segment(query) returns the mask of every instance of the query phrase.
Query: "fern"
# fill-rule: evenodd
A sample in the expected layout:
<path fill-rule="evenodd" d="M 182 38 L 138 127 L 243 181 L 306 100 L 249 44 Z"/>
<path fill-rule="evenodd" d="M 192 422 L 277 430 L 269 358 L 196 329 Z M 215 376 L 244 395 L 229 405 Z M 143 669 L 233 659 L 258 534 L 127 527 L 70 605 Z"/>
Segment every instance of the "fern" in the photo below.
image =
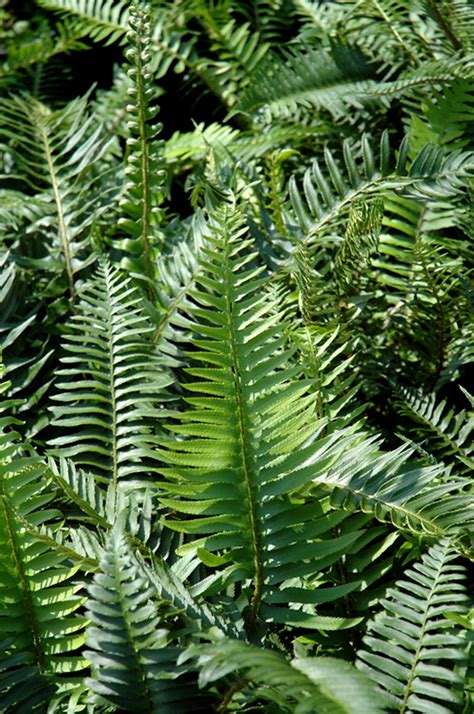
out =
<path fill-rule="evenodd" d="M 1 705 L 7 711 L 18 711 L 44 706 L 58 686 L 79 681 L 73 676 L 87 666 L 79 651 L 84 639 L 84 618 L 77 612 L 83 602 L 80 596 L 82 583 L 73 579 L 78 568 L 71 565 L 60 549 L 51 549 L 51 543 L 43 543 L 37 530 L 42 523 L 57 520 L 60 513 L 51 505 L 53 494 L 43 483 L 45 467 L 37 457 L 29 455 L 18 443 L 18 434 L 12 429 L 17 421 L 3 416 L 0 422 L 0 532 L 1 547 L 0 572 L 0 637 L 3 645 L 0 659 Z"/>
<path fill-rule="evenodd" d="M 68 288 L 72 298 L 75 293 L 75 273 L 86 265 L 91 256 L 86 249 L 88 233 L 104 208 L 103 200 L 97 191 L 98 176 L 94 174 L 94 166 L 108 150 L 108 142 L 103 140 L 101 127 L 94 127 L 94 117 L 87 115 L 86 98 L 73 101 L 65 109 L 54 112 L 33 98 L 17 97 L 2 101 L 2 121 L 0 125 L 0 137 L 9 141 L 15 167 L 21 174 L 21 181 L 26 184 L 24 202 L 29 188 L 38 193 L 40 209 L 33 219 L 29 232 L 45 232 L 46 246 L 51 251 L 46 262 L 51 269 L 56 270 L 59 259 L 66 273 Z M 89 199 L 83 204 L 82 199 L 87 186 Z"/>
<path fill-rule="evenodd" d="M 403 415 L 415 421 L 421 434 L 426 436 L 429 444 L 433 444 L 433 450 L 440 453 L 446 459 L 453 455 L 462 472 L 465 466 L 468 470 L 473 467 L 472 451 L 469 447 L 471 431 L 474 427 L 473 418 L 468 416 L 464 410 L 455 413 L 454 409 L 447 406 L 446 400 L 437 401 L 435 394 L 425 397 L 407 393 L 405 389 L 400 395 L 398 402 L 398 408 Z"/>
<path fill-rule="evenodd" d="M 325 50 L 288 53 L 283 61 L 272 55 L 256 73 L 252 83 L 246 91 L 242 93 L 237 110 L 245 114 L 251 114 L 269 124 L 273 118 L 289 117 L 300 107 L 306 108 L 325 109 L 331 112 L 336 118 L 341 116 L 348 105 L 361 106 L 358 94 L 368 93 L 373 84 L 371 69 L 359 54 L 346 47 L 336 47 L 330 55 Z"/>
<path fill-rule="evenodd" d="M 473 135 L 472 131 L 473 15 L 469 1 L 381 0 L 153 0 L 32 0 L 18 8 L 3 2 L 0 14 L 3 57 L 0 75 L 0 344 L 8 376 L 0 418 L 0 709 L 5 714 L 147 712 L 453 712 L 472 710 L 471 593 L 464 587 L 464 566 L 472 557 L 472 398 L 468 390 L 472 349 Z"/>
<path fill-rule="evenodd" d="M 128 4 L 125 0 L 121 0 L 117 3 L 112 0 L 37 0 L 40 5 L 61 15 L 66 18 L 72 18 L 73 22 L 71 25 L 78 34 L 87 35 L 97 41 L 109 44 L 123 38 L 127 30 L 128 24 Z"/>
<path fill-rule="evenodd" d="M 270 712 L 308 712 L 327 709 L 336 713 L 349 712 L 354 714 L 361 712 L 373 713 L 383 711 L 380 704 L 382 699 L 364 678 L 346 664 L 330 658 L 316 658 L 310 659 L 296 658 L 289 662 L 276 651 L 262 651 L 251 645 L 224 640 L 210 645 L 191 647 L 180 660 L 195 657 L 201 686 L 240 672 L 240 679 L 230 686 L 224 696 L 221 705 L 223 711 L 234 697 L 242 707 L 260 698 L 265 700 Z M 252 692 L 251 683 L 257 685 Z"/>

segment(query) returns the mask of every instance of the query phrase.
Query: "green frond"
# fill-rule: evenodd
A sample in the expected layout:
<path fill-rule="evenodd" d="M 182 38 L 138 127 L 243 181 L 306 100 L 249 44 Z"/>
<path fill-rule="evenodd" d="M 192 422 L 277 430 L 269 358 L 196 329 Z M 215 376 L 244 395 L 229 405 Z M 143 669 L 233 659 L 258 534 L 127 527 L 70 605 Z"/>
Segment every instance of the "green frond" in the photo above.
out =
<path fill-rule="evenodd" d="M 157 603 L 154 599 L 154 590 L 143 576 L 123 535 L 116 528 L 109 536 L 100 565 L 100 569 L 89 588 L 89 594 L 87 615 L 91 623 L 87 629 L 87 649 L 85 653 L 92 665 L 91 676 L 87 681 L 92 693 L 90 699 L 93 704 L 108 704 L 130 712 L 162 712 L 170 714 L 189 711 L 189 700 L 195 701 L 197 712 L 199 708 L 193 683 L 180 676 L 184 669 L 175 664 L 180 649 L 168 645 L 174 636 L 160 619 Z"/>
<path fill-rule="evenodd" d="M 462 490 L 469 484 L 467 480 L 447 480 L 442 478 L 444 472 L 437 466 L 420 467 L 410 462 L 412 451 L 404 446 L 389 452 L 383 452 L 374 439 L 361 439 L 355 434 L 354 441 L 348 443 L 336 462 L 323 473 L 314 476 L 314 482 L 318 487 L 325 486 L 332 492 L 332 505 L 350 510 L 361 510 L 374 516 L 381 521 L 390 521 L 398 528 L 429 537 L 441 538 L 450 534 L 460 538 L 472 529 L 474 517 L 471 493 Z"/>
<path fill-rule="evenodd" d="M 344 39 L 357 45 L 372 59 L 378 62 L 383 58 L 386 67 L 389 67 L 391 72 L 408 64 L 415 67 L 427 57 L 432 57 L 434 53 L 444 48 L 440 33 L 436 33 L 436 24 L 423 10 L 423 4 L 416 0 L 409 5 L 401 0 L 343 0 L 340 11 L 336 16 L 336 23 L 331 29 Z"/>
<path fill-rule="evenodd" d="M 191 408 L 179 415 L 181 423 L 169 428 L 180 436 L 165 443 L 160 455 L 170 466 L 163 471 L 169 482 L 162 485 L 175 498 L 162 498 L 163 504 L 190 516 L 184 520 L 167 519 L 167 526 L 189 533 L 211 534 L 188 545 L 207 561 L 206 551 L 227 550 L 226 560 L 235 561 L 228 575 L 232 580 L 246 578 L 254 582 L 249 623 L 252 628 L 265 595 L 290 575 L 289 560 L 304 550 L 310 560 L 299 565 L 302 573 L 317 569 L 317 560 L 333 552 L 335 559 L 343 543 L 337 541 L 328 549 L 327 543 L 303 545 L 302 539 L 328 531 L 330 524 L 322 515 L 316 526 L 311 526 L 309 520 L 321 507 L 293 503 L 287 495 L 310 478 L 309 470 L 297 471 L 308 457 L 308 449 L 297 450 L 318 427 L 312 424 L 313 396 L 308 393 L 309 382 L 294 380 L 300 369 L 288 366 L 289 353 L 284 350 L 284 341 L 277 334 L 278 313 L 272 313 L 260 291 L 259 270 L 251 267 L 254 254 L 249 251 L 249 242 L 241 240 L 243 230 L 239 220 L 225 208 L 212 225 L 213 233 L 204 252 L 205 273 L 197 277 L 198 288 L 191 293 L 195 302 L 189 309 L 193 319 L 193 357 L 204 365 L 186 371 L 197 380 L 184 385 L 194 396 L 185 398 Z M 335 438 L 324 441 L 314 450 L 322 460 L 337 450 Z M 295 511 L 287 524 L 283 513 Z"/>
<path fill-rule="evenodd" d="M 243 709 L 262 698 L 267 704 L 265 712 L 290 712 L 296 714 L 309 714 L 316 711 L 329 711 L 333 714 L 373 714 L 384 711 L 383 706 L 384 699 L 369 682 L 368 678 L 358 676 L 359 672 L 346 662 L 327 657 L 288 660 L 276 651 L 260 649 L 252 645 L 229 640 L 219 640 L 212 644 L 192 646 L 181 656 L 180 661 L 195 660 L 195 666 L 199 671 L 199 683 L 202 688 L 223 679 L 227 682 L 227 690 L 221 693 L 222 700 L 221 707 L 222 711 L 234 701 Z"/>
<path fill-rule="evenodd" d="M 274 119 L 288 118 L 292 116 L 300 109 L 326 110 L 339 120 L 348 106 L 362 107 L 363 102 L 358 95 L 367 94 L 375 85 L 372 71 L 361 55 L 347 47 L 342 46 L 334 48 L 331 53 L 324 49 L 317 50 L 308 48 L 304 50 L 287 52 L 283 59 L 271 54 L 256 71 L 248 88 L 242 92 L 234 111 L 250 115 L 268 124 Z"/>
<path fill-rule="evenodd" d="M 405 712 L 434 712 L 441 714 L 458 711 L 462 700 L 462 680 L 455 667 L 467 659 L 466 644 L 459 632 L 445 616 L 465 612 L 467 597 L 463 582 L 465 578 L 464 568 L 455 562 L 456 556 L 447 540 L 435 545 L 422 557 L 421 561 L 405 572 L 403 579 L 387 590 L 386 599 L 381 600 L 382 610 L 368 623 L 367 634 L 364 638 L 365 648 L 358 653 L 358 667 L 370 676 L 387 695 L 390 711 Z"/>
<path fill-rule="evenodd" d="M 53 398 L 57 405 L 52 407 L 53 423 L 62 429 L 62 435 L 51 440 L 50 444 L 56 448 L 58 454 L 72 457 L 76 463 L 92 469 L 96 477 L 115 486 L 123 478 L 144 478 L 153 469 L 155 436 L 153 422 L 168 413 L 159 406 L 166 400 L 165 389 L 172 381 L 147 335 L 154 330 L 143 315 L 143 303 L 130 281 L 115 267 L 104 261 L 99 267 L 95 277 L 84 286 L 76 314 L 71 317 L 71 331 L 64 343 L 65 356 L 61 360 L 63 366 L 57 373 L 56 393 Z"/>
<path fill-rule="evenodd" d="M 361 281 L 372 256 L 377 250 L 383 212 L 383 201 L 372 200 L 358 204 L 354 202 L 351 206 L 343 242 L 341 244 L 336 255 L 334 267 L 335 279 L 341 292 L 352 294 L 359 292 Z"/>
<path fill-rule="evenodd" d="M 42 237 L 43 251 L 49 251 L 49 255 L 39 262 L 54 272 L 65 271 L 71 297 L 75 292 L 75 274 L 91 260 L 89 233 L 94 223 L 105 209 L 107 193 L 100 195 L 97 183 L 105 177 L 97 175 L 95 169 L 103 156 L 107 153 L 111 141 L 104 137 L 101 126 L 96 126 L 94 116 L 89 114 L 87 108 L 87 96 L 70 102 L 64 109 L 53 111 L 33 97 L 15 96 L 1 101 L 0 140 L 8 142 L 14 166 L 11 178 L 18 172 L 24 185 L 24 202 L 28 203 L 31 190 L 35 191 L 39 210 L 31 216 L 32 221 L 25 231 Z M 83 199 L 87 189 L 87 201 Z"/>
<path fill-rule="evenodd" d="M 467 53 L 471 52 L 474 47 L 474 33 L 472 27 L 474 20 L 474 11 L 469 0 L 442 0 L 436 3 L 432 0 L 426 2 L 428 12 L 430 12 L 444 34 L 446 38 L 455 50 L 463 49 Z"/>
<path fill-rule="evenodd" d="M 290 194 L 295 217 L 307 241 L 312 242 L 330 229 L 334 229 L 357 202 L 382 195 L 396 185 L 399 192 L 422 201 L 445 200 L 461 194 L 465 189 L 465 180 L 472 172 L 473 158 L 470 152 L 456 152 L 446 155 L 442 148 L 428 145 L 421 150 L 408 168 L 407 155 L 408 144 L 406 139 L 401 143 L 396 163 L 388 142 L 388 135 L 385 131 L 381 138 L 379 158 L 375 156 L 366 137 L 362 137 L 360 166 L 355 161 L 350 143 L 346 142 L 343 147 L 344 173 L 329 150 L 325 150 L 325 168 L 317 160 L 305 173 L 303 183 L 304 197 L 300 192 L 293 177 L 290 182 Z"/>
<path fill-rule="evenodd" d="M 423 396 L 404 389 L 395 389 L 395 395 L 396 405 L 399 412 L 410 419 L 417 425 L 415 428 L 423 439 L 423 446 L 449 462 L 454 458 L 454 462 L 460 473 L 468 471 L 474 467 L 474 457 L 471 433 L 474 428 L 474 417 L 472 413 L 466 413 L 465 409 L 458 411 L 448 405 L 446 399 L 442 400 L 437 399 L 436 394 Z"/>
<path fill-rule="evenodd" d="M 80 652 L 84 639 L 84 619 L 78 612 L 83 600 L 81 596 L 82 584 L 75 576 L 78 567 L 72 566 L 60 548 L 51 548 L 51 542 L 43 543 L 40 530 L 45 523 L 56 522 L 61 515 L 52 502 L 54 494 L 45 484 L 46 466 L 35 456 L 30 454 L 18 442 L 18 434 L 12 429 L 16 421 L 2 416 L 0 439 L 0 638 L 2 645 L 0 656 L 0 703 L 4 711 L 31 711 L 42 710 L 57 687 L 78 682 L 75 675 L 87 666 Z"/>
<path fill-rule="evenodd" d="M 230 108 L 235 104 L 242 92 L 249 83 L 269 49 L 269 44 L 260 40 L 259 32 L 251 32 L 250 23 L 238 23 L 232 19 L 222 25 L 215 21 L 214 13 L 208 12 L 199 13 L 200 21 L 208 32 L 211 41 L 210 50 L 214 55 L 205 59 L 205 72 L 213 76 L 222 98 L 226 105 Z"/>
<path fill-rule="evenodd" d="M 70 20 L 76 34 L 89 37 L 95 41 L 107 44 L 123 40 L 128 28 L 128 0 L 81 0 L 37 0 L 39 5 L 56 13 L 66 20 Z"/>

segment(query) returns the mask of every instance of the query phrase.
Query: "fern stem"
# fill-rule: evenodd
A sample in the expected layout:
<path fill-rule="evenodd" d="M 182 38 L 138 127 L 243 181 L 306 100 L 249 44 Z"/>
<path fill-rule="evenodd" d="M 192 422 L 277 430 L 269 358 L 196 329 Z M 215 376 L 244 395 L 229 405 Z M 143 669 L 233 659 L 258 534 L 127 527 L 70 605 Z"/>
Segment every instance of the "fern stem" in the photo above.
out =
<path fill-rule="evenodd" d="M 45 671 L 46 663 L 45 654 L 42 647 L 42 642 L 34 607 L 32 596 L 28 581 L 24 571 L 23 563 L 15 536 L 15 531 L 12 521 L 9 507 L 3 494 L 0 497 L 1 506 L 3 513 L 3 518 L 11 546 L 11 550 L 18 575 L 18 583 L 21 589 L 25 609 L 28 616 L 28 623 L 32 637 L 33 645 L 36 655 L 38 664 L 41 671 Z"/>
<path fill-rule="evenodd" d="M 117 407 L 116 390 L 114 370 L 115 366 L 114 336 L 112 326 L 112 316 L 113 306 L 110 295 L 112 286 L 111 286 L 109 270 L 105 269 L 105 279 L 107 298 L 107 337 L 109 345 L 110 362 L 109 363 L 109 379 L 111 402 L 111 427 L 112 471 L 112 481 L 114 490 L 116 490 L 118 481 L 118 456 L 117 433 Z"/>
<path fill-rule="evenodd" d="M 458 39 L 454 33 L 446 17 L 444 17 L 436 3 L 430 0 L 429 4 L 432 11 L 440 27 L 446 36 L 449 40 L 454 49 L 457 51 L 462 48 L 462 43 Z"/>
<path fill-rule="evenodd" d="M 248 684 L 250 680 L 246 678 L 239 682 L 229 687 L 217 709 L 218 714 L 224 714 L 226 711 L 228 706 L 232 700 L 235 695 L 239 692 Z"/>
<path fill-rule="evenodd" d="M 392 23 L 389 16 L 387 14 L 384 9 L 378 1 L 379 0 L 372 0 L 372 3 L 376 9 L 387 25 L 389 30 L 392 34 L 396 40 L 401 46 L 407 55 L 414 64 L 418 64 L 418 60 L 409 47 L 405 42 L 400 34 L 396 28 Z"/>
<path fill-rule="evenodd" d="M 75 297 L 75 292 L 71 253 L 69 244 L 68 233 L 66 225 L 63 204 L 56 173 L 48 134 L 45 128 L 41 111 L 37 111 L 39 119 L 38 123 L 40 134 L 44 149 L 54 195 L 58 216 L 58 224 L 60 241 L 64 257 L 70 295 L 72 299 Z"/>

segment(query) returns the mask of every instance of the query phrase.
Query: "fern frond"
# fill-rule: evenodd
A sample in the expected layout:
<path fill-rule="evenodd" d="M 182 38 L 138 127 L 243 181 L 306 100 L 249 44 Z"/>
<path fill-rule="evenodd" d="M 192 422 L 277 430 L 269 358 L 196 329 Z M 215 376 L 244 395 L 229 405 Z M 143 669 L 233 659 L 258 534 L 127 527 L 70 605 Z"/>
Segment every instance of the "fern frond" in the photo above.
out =
<path fill-rule="evenodd" d="M 204 322 L 193 322 L 195 358 L 211 366 L 188 369 L 190 374 L 203 380 L 189 383 L 186 388 L 197 395 L 185 399 L 193 408 L 181 414 L 182 423 L 169 428 L 187 438 L 167 441 L 161 455 L 170 466 L 163 471 L 169 482 L 162 485 L 176 498 L 162 498 L 164 505 L 191 516 L 185 520 L 167 519 L 167 526 L 189 533 L 212 534 L 189 544 L 206 562 L 213 560 L 212 551 L 226 549 L 222 562 L 235 561 L 227 576 L 233 579 L 249 578 L 253 583 L 249 627 L 253 627 L 264 598 L 285 578 L 290 577 L 289 558 L 295 558 L 302 547 L 309 561 L 299 565 L 302 572 L 317 569 L 317 560 L 337 551 L 344 543 L 336 541 L 330 547 L 325 543 L 302 546 L 301 539 L 327 532 L 331 521 L 325 519 L 318 504 L 309 508 L 303 504 L 297 508 L 286 495 L 309 478 L 309 471 L 297 472 L 308 456 L 307 451 L 294 452 L 314 430 L 311 418 L 313 396 L 308 394 L 308 383 L 289 380 L 300 371 L 298 367 L 282 369 L 288 359 L 276 326 L 278 314 L 270 314 L 264 296 L 257 297 L 261 282 L 257 277 L 260 271 L 249 264 L 255 254 L 247 254 L 248 241 L 241 241 L 242 228 L 237 218 L 225 209 L 212 226 L 213 233 L 205 250 L 205 273 L 197 277 L 198 288 L 193 291 L 194 305 L 190 308 L 191 316 Z M 322 442 L 317 452 L 322 460 L 336 449 L 336 439 Z M 282 514 L 295 508 L 290 523 L 300 523 L 301 533 L 292 527 L 277 535 L 286 522 Z M 309 520 L 317 511 L 322 516 L 312 530 Z M 274 494 L 276 498 L 274 507 L 265 504 Z M 287 471 L 286 480 L 278 475 Z"/>
<path fill-rule="evenodd" d="M 57 271 L 57 262 L 64 267 L 71 296 L 75 294 L 75 273 L 90 262 L 90 251 L 84 250 L 89 241 L 89 232 L 94 222 L 104 210 L 104 196 L 99 194 L 98 184 L 100 177 L 95 172 L 98 163 L 108 150 L 110 143 L 103 135 L 101 126 L 95 126 L 95 118 L 87 113 L 87 96 L 75 100 L 62 109 L 53 112 L 34 98 L 23 96 L 16 96 L 1 101 L 0 138 L 7 141 L 13 157 L 15 169 L 21 173 L 21 181 L 26 183 L 25 202 L 29 200 L 30 189 L 36 192 L 40 207 L 39 215 L 32 215 L 33 221 L 27 231 L 46 235 L 46 246 L 51 254 L 45 263 Z M 83 200 L 87 191 L 87 200 Z"/>
<path fill-rule="evenodd" d="M 362 107 L 362 101 L 358 97 L 369 92 L 375 85 L 372 71 L 361 55 L 347 47 L 336 47 L 331 54 L 324 49 L 314 50 L 309 48 L 303 51 L 294 51 L 286 54 L 283 60 L 271 54 L 256 72 L 249 87 L 242 93 L 234 111 L 254 116 L 268 124 L 274 119 L 287 118 L 294 115 L 299 108 L 320 110 L 325 109 L 337 118 L 341 118 L 347 106 Z"/>
<path fill-rule="evenodd" d="M 157 406 L 165 397 L 165 388 L 172 381 L 147 336 L 153 329 L 144 317 L 142 301 L 130 281 L 118 269 L 105 262 L 99 267 L 95 278 L 87 284 L 82 292 L 77 314 L 71 320 L 72 330 L 63 346 L 67 354 L 62 359 L 63 368 L 58 371 L 57 393 L 52 398 L 60 405 L 52 407 L 53 423 L 62 428 L 62 433 L 49 442 L 64 456 L 71 456 L 79 464 L 91 468 L 99 479 L 116 487 L 120 479 L 146 476 L 155 457 L 153 447 L 156 441 L 151 421 L 167 414 Z"/>
<path fill-rule="evenodd" d="M 462 698 L 462 682 L 454 666 L 467 658 L 464 639 L 444 615 L 464 613 L 467 599 L 463 583 L 465 576 L 463 567 L 454 562 L 456 557 L 448 541 L 442 541 L 431 548 L 427 554 L 404 574 L 404 578 L 388 589 L 386 598 L 380 601 L 383 608 L 368 624 L 368 632 L 364 640 L 365 648 L 358 653 L 358 667 L 368 673 L 386 694 L 392 710 L 422 712 L 432 711 L 446 714 L 457 710 Z"/>
<path fill-rule="evenodd" d="M 206 59 L 206 72 L 213 75 L 220 94 L 226 105 L 230 108 L 234 105 L 241 93 L 250 81 L 269 48 L 268 43 L 261 41 L 259 33 L 251 31 L 250 23 L 238 23 L 232 19 L 221 25 L 216 18 L 214 12 L 209 12 L 204 3 L 197 3 L 197 12 L 201 23 L 207 31 L 211 41 L 210 50 L 215 54 L 216 60 L 211 56 Z"/>
<path fill-rule="evenodd" d="M 84 619 L 77 612 L 82 603 L 80 595 L 82 583 L 73 579 L 78 567 L 72 566 L 60 548 L 51 548 L 51 543 L 42 543 L 40 526 L 48 522 L 57 522 L 61 514 L 52 504 L 53 493 L 45 484 L 46 467 L 36 456 L 32 455 L 18 443 L 18 435 L 13 429 L 16 420 L 2 416 L 0 423 L 0 640 L 2 644 L 0 656 L 0 704 L 5 711 L 23 711 L 36 705 L 43 706 L 58 686 L 77 681 L 73 675 L 88 666 L 80 653 L 84 638 Z"/>
<path fill-rule="evenodd" d="M 383 696 L 378 695 L 376 689 L 370 685 L 368 678 L 358 677 L 360 673 L 347 663 L 328 657 L 286 660 L 279 652 L 260 649 L 250 644 L 227 640 L 222 640 L 210 645 L 189 646 L 179 661 L 195 660 L 195 666 L 199 671 L 199 681 L 201 688 L 225 678 L 229 687 L 222 694 L 221 710 L 228 706 L 235 699 L 242 707 L 262 699 L 267 702 L 268 712 L 293 712 L 297 714 L 308 714 L 315 711 L 330 711 L 336 714 L 372 714 L 383 711 Z"/>
<path fill-rule="evenodd" d="M 388 140 L 388 135 L 385 131 L 381 138 L 379 158 L 375 156 L 366 137 L 361 140 L 361 166 L 357 165 L 349 142 L 344 143 L 343 150 L 345 169 L 344 174 L 331 152 L 325 150 L 325 171 L 317 161 L 305 173 L 303 184 L 304 198 L 300 192 L 293 177 L 290 182 L 290 195 L 295 215 L 307 242 L 311 242 L 330 228 L 334 229 L 355 203 L 379 195 L 396 185 L 398 191 L 425 201 L 436 199 L 441 200 L 458 195 L 465 190 L 465 180 L 472 173 L 473 159 L 470 152 L 454 152 L 446 156 L 442 148 L 427 145 L 423 148 L 407 169 L 407 139 L 401 144 L 395 164 Z"/>
<path fill-rule="evenodd" d="M 379 62 L 382 56 L 392 72 L 408 63 L 415 67 L 426 58 L 432 57 L 435 51 L 444 47 L 441 38 L 434 32 L 436 25 L 423 11 L 422 4 L 417 0 L 409 6 L 400 0 L 342 0 L 337 25 L 332 30 L 347 41 L 356 43 L 371 58 Z"/>
<path fill-rule="evenodd" d="M 102 42 L 107 45 L 117 41 L 123 41 L 128 28 L 128 9 L 129 3 L 125 0 L 78 0 L 38 0 L 38 4 L 47 9 L 55 12 L 65 19 L 70 19 L 70 24 L 76 34 L 86 36 L 98 42 Z"/>
<path fill-rule="evenodd" d="M 467 414 L 465 410 L 457 411 L 447 405 L 447 400 L 438 400 L 435 394 L 424 396 L 399 388 L 396 392 L 396 404 L 399 412 L 415 422 L 420 435 L 425 437 L 424 446 L 449 461 L 452 456 L 459 465 L 461 473 L 474 467 L 474 458 L 471 433 L 474 428 L 474 416 Z"/>
<path fill-rule="evenodd" d="M 424 536 L 441 538 L 450 534 L 460 538 L 471 529 L 474 518 L 471 494 L 462 490 L 469 485 L 467 480 L 444 481 L 441 470 L 438 466 L 418 467 L 410 463 L 411 450 L 404 446 L 387 453 L 382 452 L 374 439 L 365 439 L 358 443 L 357 437 L 338 459 L 325 473 L 314 477 L 314 484 L 323 485 L 333 492 L 332 505 L 350 510 L 359 509 L 374 516 L 381 521 L 390 520 L 397 528 L 414 532 Z M 365 468 L 359 461 L 362 457 Z"/>
<path fill-rule="evenodd" d="M 108 704 L 132 712 L 166 712 L 170 714 L 189 711 L 189 701 L 196 698 L 194 687 L 181 677 L 183 669 L 175 665 L 179 649 L 169 646 L 169 641 L 172 637 L 168 627 L 163 625 L 157 612 L 157 603 L 153 600 L 154 591 L 142 574 L 123 535 L 116 528 L 109 536 L 100 565 L 100 569 L 89 588 L 89 594 L 87 615 L 91 623 L 87 629 L 87 644 L 89 648 L 85 653 L 92 664 L 91 677 L 86 681 L 92 692 L 91 700 L 93 704 Z"/>

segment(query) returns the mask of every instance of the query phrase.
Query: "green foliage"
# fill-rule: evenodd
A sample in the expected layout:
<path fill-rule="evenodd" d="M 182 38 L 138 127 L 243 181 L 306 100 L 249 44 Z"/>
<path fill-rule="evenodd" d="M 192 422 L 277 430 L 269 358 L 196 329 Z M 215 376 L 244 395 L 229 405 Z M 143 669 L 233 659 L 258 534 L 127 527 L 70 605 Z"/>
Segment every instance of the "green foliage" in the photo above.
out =
<path fill-rule="evenodd" d="M 474 16 L 467 0 L 401 2 L 397 0 L 189 0 L 32 0 L 14 14 L 13 4 L 1 3 L 3 56 L 0 74 L 0 345 L 4 367 L 0 409 L 0 710 L 6 714 L 69 714 L 125 712 L 290 712 L 467 714 L 473 710 L 472 595 L 466 585 L 473 556 L 472 399 L 468 378 L 473 356 L 472 236 Z"/>

